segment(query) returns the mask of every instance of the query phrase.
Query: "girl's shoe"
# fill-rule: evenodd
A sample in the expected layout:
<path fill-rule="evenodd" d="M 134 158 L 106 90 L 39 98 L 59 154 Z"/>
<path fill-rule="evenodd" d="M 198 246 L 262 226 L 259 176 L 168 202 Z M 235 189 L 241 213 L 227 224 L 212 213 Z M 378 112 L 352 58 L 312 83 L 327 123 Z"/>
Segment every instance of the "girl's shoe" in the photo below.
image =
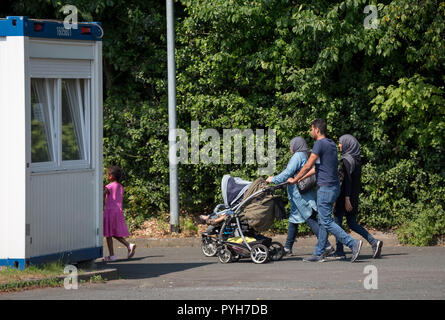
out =
<path fill-rule="evenodd" d="M 129 245 L 128 252 L 128 257 L 127 257 L 128 259 L 133 257 L 135 253 L 136 245 L 137 244 L 132 243 Z"/>
<path fill-rule="evenodd" d="M 104 257 L 103 261 L 107 262 L 112 261 L 118 260 L 117 259 L 117 257 L 113 255 L 114 256 L 110 256 Z"/>

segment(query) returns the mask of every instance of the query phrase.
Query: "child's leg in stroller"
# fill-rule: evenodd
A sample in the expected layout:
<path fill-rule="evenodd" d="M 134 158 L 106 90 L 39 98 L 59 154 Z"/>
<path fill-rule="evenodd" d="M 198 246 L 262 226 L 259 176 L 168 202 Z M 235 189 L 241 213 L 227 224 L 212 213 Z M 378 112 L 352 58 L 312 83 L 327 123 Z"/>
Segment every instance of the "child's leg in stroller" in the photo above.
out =
<path fill-rule="evenodd" d="M 296 236 L 298 232 L 298 224 L 297 224 L 290 222 L 289 223 L 288 228 L 288 232 L 286 242 L 284 248 L 290 251 L 291 251 L 294 243 L 295 241 Z"/>
<path fill-rule="evenodd" d="M 212 217 L 208 219 L 207 220 L 206 222 L 207 224 L 216 225 L 224 221 L 225 217 L 225 214 L 221 214 L 220 216 L 216 218 L 216 219 Z"/>
<path fill-rule="evenodd" d="M 224 220 L 225 214 L 218 215 L 211 213 L 213 214 L 205 215 L 200 215 L 199 217 L 201 221 L 206 223 L 209 224 L 213 224 L 218 223 Z"/>
<path fill-rule="evenodd" d="M 207 227 L 206 233 L 209 235 L 213 234 L 215 227 L 216 226 L 211 225 Z"/>
<path fill-rule="evenodd" d="M 317 237 L 318 239 L 319 229 L 319 225 L 316 217 L 317 213 L 317 212 L 313 210 L 312 213 L 311 217 L 309 217 L 306 221 L 311 230 Z M 325 248 L 327 248 L 331 247 L 331 245 L 328 239 L 326 239 Z"/>

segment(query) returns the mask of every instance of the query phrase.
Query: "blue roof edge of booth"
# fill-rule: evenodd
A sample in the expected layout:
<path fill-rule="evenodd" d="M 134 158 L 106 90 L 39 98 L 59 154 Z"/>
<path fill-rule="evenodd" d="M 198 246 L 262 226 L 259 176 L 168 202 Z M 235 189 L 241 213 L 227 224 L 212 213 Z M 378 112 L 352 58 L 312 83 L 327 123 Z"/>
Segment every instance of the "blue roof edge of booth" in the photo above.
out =
<path fill-rule="evenodd" d="M 30 19 L 25 16 L 9 16 L 3 19 L 0 19 L 0 36 L 26 36 L 34 38 L 41 38 L 65 40 L 77 40 L 98 41 L 102 41 L 103 34 L 103 30 L 100 22 L 79 22 L 77 25 L 77 29 L 75 29 L 73 24 L 71 29 L 65 28 L 63 21 L 39 19 Z"/>
<path fill-rule="evenodd" d="M 40 256 L 31 257 L 26 259 L 20 258 L 16 259 L 12 258 L 4 259 L 0 259 L 0 266 L 6 266 L 20 270 L 24 270 L 27 266 L 32 265 L 40 265 L 44 263 L 58 261 L 65 263 L 73 263 L 90 260 L 94 260 L 103 256 L 103 247 L 91 247 L 93 248 L 88 248 L 69 251 Z"/>

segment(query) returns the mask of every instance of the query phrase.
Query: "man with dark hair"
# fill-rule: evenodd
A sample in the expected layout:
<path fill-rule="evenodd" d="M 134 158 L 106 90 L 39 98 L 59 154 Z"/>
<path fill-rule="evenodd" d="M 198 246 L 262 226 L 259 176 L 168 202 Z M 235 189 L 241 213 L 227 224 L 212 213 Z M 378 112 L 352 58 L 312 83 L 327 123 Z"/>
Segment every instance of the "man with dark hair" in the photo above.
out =
<path fill-rule="evenodd" d="M 336 224 L 331 216 L 331 212 L 334 204 L 340 193 L 340 189 L 337 170 L 338 165 L 337 150 L 336 144 L 330 139 L 326 138 L 327 127 L 325 119 L 317 119 L 312 122 L 311 131 L 312 138 L 316 140 L 309 159 L 296 176 L 288 179 L 289 183 L 294 184 L 314 174 L 316 174 L 318 188 L 317 193 L 318 218 L 320 227 L 318 240 L 314 254 L 310 257 L 303 260 L 312 262 L 319 261 L 324 261 L 324 253 L 325 245 L 329 232 L 335 236 L 337 240 L 352 249 L 352 255 L 351 262 L 355 261 L 359 255 L 362 244 L 362 240 L 355 240 L 344 231 L 341 227 Z"/>
<path fill-rule="evenodd" d="M 327 128 L 327 124 L 325 120 L 320 118 L 319 118 L 315 120 L 314 120 L 311 125 L 314 128 L 318 128 L 321 135 L 326 136 Z M 311 134 L 312 136 L 312 133 Z"/>

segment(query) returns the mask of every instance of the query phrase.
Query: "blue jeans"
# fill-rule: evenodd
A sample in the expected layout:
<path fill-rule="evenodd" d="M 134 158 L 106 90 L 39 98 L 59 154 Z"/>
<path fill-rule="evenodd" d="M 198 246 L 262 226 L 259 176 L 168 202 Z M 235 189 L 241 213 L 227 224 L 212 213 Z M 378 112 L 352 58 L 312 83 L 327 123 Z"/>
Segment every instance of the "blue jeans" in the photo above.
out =
<path fill-rule="evenodd" d="M 318 188 L 317 195 L 318 218 L 319 226 L 319 233 L 318 242 L 315 248 L 314 255 L 319 256 L 324 252 L 326 242 L 328 238 L 328 232 L 332 233 L 338 241 L 352 249 L 356 241 L 344 231 L 340 226 L 336 224 L 331 216 L 333 205 L 340 193 L 340 188 L 338 184 L 334 186 L 326 187 L 322 186 Z"/>
<path fill-rule="evenodd" d="M 352 230 L 360 235 L 365 239 L 368 241 L 371 246 L 375 245 L 377 241 L 376 240 L 368 231 L 358 224 L 356 220 L 357 216 L 355 215 L 346 215 L 347 224 L 351 230 Z M 334 220 L 336 224 L 340 226 L 342 225 L 342 221 L 344 214 L 344 212 L 340 212 L 338 210 L 334 216 Z M 339 254 L 344 255 L 343 244 L 339 241 L 337 241 L 336 246 L 336 252 Z"/>
<path fill-rule="evenodd" d="M 284 247 L 288 249 L 292 249 L 296 236 L 298 232 L 298 224 L 293 223 L 289 222 L 287 239 Z M 313 211 L 311 217 L 309 217 L 306 221 L 311 230 L 317 237 L 318 239 L 319 229 L 319 225 L 316 219 L 316 213 L 317 212 Z M 325 247 L 327 247 L 332 246 L 326 238 L 326 242 Z"/>

